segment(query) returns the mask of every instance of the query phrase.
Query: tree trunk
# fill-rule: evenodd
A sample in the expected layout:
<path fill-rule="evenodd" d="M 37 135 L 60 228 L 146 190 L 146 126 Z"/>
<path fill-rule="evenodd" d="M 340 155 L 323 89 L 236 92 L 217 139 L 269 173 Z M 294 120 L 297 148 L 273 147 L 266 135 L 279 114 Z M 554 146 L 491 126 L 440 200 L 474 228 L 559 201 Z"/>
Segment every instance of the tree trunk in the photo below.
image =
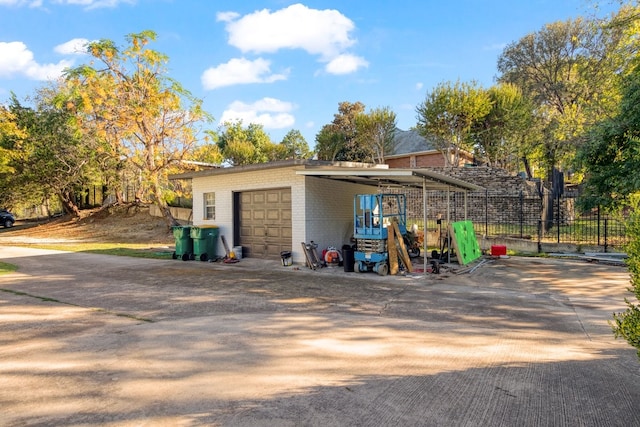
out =
<path fill-rule="evenodd" d="M 75 202 L 73 197 L 73 193 L 66 191 L 61 191 L 58 195 L 61 202 L 63 208 L 66 213 L 71 215 L 76 218 L 80 216 L 79 209 Z"/>
<path fill-rule="evenodd" d="M 180 225 L 176 219 L 173 216 L 168 206 L 164 200 L 162 194 L 160 186 L 157 182 L 153 182 L 151 186 L 151 194 L 153 199 L 153 203 L 157 206 L 169 227 L 176 226 Z"/>

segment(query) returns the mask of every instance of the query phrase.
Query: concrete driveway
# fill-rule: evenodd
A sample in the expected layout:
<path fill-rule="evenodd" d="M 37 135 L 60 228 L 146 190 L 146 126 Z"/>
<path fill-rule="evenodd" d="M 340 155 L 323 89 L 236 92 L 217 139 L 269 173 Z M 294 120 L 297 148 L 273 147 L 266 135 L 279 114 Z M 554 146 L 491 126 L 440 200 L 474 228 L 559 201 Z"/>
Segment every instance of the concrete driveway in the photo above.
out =
<path fill-rule="evenodd" d="M 173 260 L 155 260 L 7 247 L 0 248 L 0 260 L 20 266 L 17 272 L 0 277 L 0 426 L 201 426 L 625 426 L 640 425 L 640 362 L 626 342 L 614 339 L 607 323 L 613 312 L 623 311 L 630 279 L 625 268 L 565 259 L 515 258 L 495 260 L 468 274 L 394 277 L 329 269 L 317 272 L 247 258 L 236 265 Z"/>

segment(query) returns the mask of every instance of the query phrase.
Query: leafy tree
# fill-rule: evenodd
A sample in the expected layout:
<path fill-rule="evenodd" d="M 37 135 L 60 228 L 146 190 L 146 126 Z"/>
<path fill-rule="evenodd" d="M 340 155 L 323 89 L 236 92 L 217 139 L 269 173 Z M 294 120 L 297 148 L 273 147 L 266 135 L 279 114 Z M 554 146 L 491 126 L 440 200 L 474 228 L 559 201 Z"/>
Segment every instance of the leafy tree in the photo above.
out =
<path fill-rule="evenodd" d="M 517 171 L 520 158 L 527 152 L 531 142 L 535 140 L 536 118 L 533 108 L 533 104 L 525 97 L 517 86 L 508 83 L 490 87 L 487 91 L 491 107 L 489 111 L 485 116 L 473 123 L 471 131 L 478 155 L 483 158 L 489 165 Z"/>
<path fill-rule="evenodd" d="M 224 158 L 217 144 L 213 143 L 208 143 L 199 146 L 195 148 L 189 156 L 189 160 L 197 162 L 212 164 L 221 164 L 224 162 Z"/>
<path fill-rule="evenodd" d="M 374 163 L 383 164 L 385 159 L 385 155 L 390 153 L 393 149 L 394 133 L 396 126 L 396 114 L 388 107 L 374 109 L 367 113 L 361 113 L 356 116 L 356 123 L 358 146 L 371 146 L 373 157 L 370 161 Z"/>
<path fill-rule="evenodd" d="M 11 147 L 12 154 L 10 161 L 11 177 L 2 181 L 10 186 L 14 198 L 19 198 L 22 203 L 26 202 L 41 204 L 52 195 L 57 195 L 67 213 L 78 216 L 79 214 L 76 198 L 83 188 L 92 181 L 95 164 L 94 149 L 85 142 L 75 128 L 71 126 L 70 115 L 65 111 L 55 108 L 51 103 L 51 91 L 43 88 L 39 94 L 39 100 L 37 109 L 22 106 L 14 95 L 9 106 L 10 115 L 14 121 L 14 128 L 20 129 L 19 133 L 5 134 L 1 137 L 2 145 Z"/>
<path fill-rule="evenodd" d="M 284 147 L 284 159 L 309 159 L 313 154 L 308 145 L 308 144 L 299 130 L 291 129 L 284 137 L 280 144 L 280 145 Z"/>
<path fill-rule="evenodd" d="M 245 128 L 240 119 L 239 121 L 223 123 L 217 137 L 217 144 L 220 151 L 226 162 L 234 166 L 238 166 L 259 163 L 263 163 L 273 159 L 272 156 L 274 149 L 269 136 L 264 130 L 262 125 L 251 123 Z"/>
<path fill-rule="evenodd" d="M 316 147 L 318 159 L 322 160 L 341 161 L 366 161 L 372 158 L 370 146 L 362 146 L 358 139 L 356 117 L 365 111 L 365 106 L 360 102 L 353 103 L 347 102 L 340 102 L 338 109 L 338 113 L 334 115 L 334 120 L 329 124 L 323 126 L 316 138 Z"/>
<path fill-rule="evenodd" d="M 473 125 L 487 115 L 491 108 L 491 101 L 487 92 L 475 82 L 466 83 L 458 81 L 454 83 L 448 82 L 438 84 L 435 89 L 427 94 L 425 101 L 418 105 L 416 109 L 418 122 L 416 128 L 419 133 L 426 138 L 435 139 L 436 143 L 436 148 L 442 152 L 447 166 L 458 165 L 461 150 L 472 152 L 474 143 L 471 133 Z"/>
<path fill-rule="evenodd" d="M 498 61 L 498 69 L 501 73 L 499 82 L 516 84 L 536 104 L 539 117 L 545 117 L 543 136 L 537 149 L 545 168 L 550 171 L 555 166 L 567 166 L 573 157 L 586 128 L 614 110 L 618 99 L 615 89 L 616 73 L 624 59 L 615 53 L 622 37 L 621 30 L 603 26 L 598 21 L 579 19 L 547 24 L 538 32 L 529 34 L 506 47 Z"/>
<path fill-rule="evenodd" d="M 10 109 L 4 106 L 0 105 L 0 182 L 7 178 L 7 176 L 15 172 L 15 168 L 12 166 L 12 162 L 17 154 L 16 150 L 15 141 L 25 138 L 26 134 L 24 129 L 19 129 L 15 114 L 12 113 Z"/>
<path fill-rule="evenodd" d="M 325 125 L 316 136 L 316 149 L 318 160 L 326 160 L 335 161 L 344 147 L 344 135 L 332 131 L 331 125 Z"/>
<path fill-rule="evenodd" d="M 578 153 L 578 163 L 585 171 L 584 189 L 581 199 L 581 203 L 584 208 L 591 208 L 597 206 L 602 206 L 606 208 L 619 208 L 627 204 L 631 195 L 640 191 L 640 176 L 638 172 L 640 168 L 640 63 L 632 72 L 625 77 L 622 89 L 622 99 L 618 115 L 610 119 L 605 120 L 593 127 L 588 136 L 587 141 Z"/>
<path fill-rule="evenodd" d="M 624 312 L 614 314 L 612 323 L 611 324 L 615 337 L 625 339 L 632 347 L 636 348 L 638 357 L 640 360 L 640 208 L 637 194 L 631 204 L 634 208 L 627 225 L 627 232 L 630 238 L 629 243 L 626 248 L 626 252 L 628 256 L 627 263 L 631 276 L 632 291 L 635 298 L 635 303 L 626 297 L 625 300 L 627 307 Z"/>
<path fill-rule="evenodd" d="M 7 208 L 13 207 L 21 198 L 19 184 L 16 184 L 16 166 L 22 163 L 21 159 L 20 142 L 25 139 L 28 135 L 24 128 L 20 127 L 15 113 L 7 106 L 0 105 L 0 205 Z"/>
<path fill-rule="evenodd" d="M 194 98 L 177 82 L 168 78 L 165 64 L 169 61 L 166 56 L 146 46 L 157 37 L 152 30 L 126 36 L 129 46 L 123 49 L 119 48 L 110 40 L 103 40 L 91 43 L 86 48 L 98 64 L 84 65 L 67 71 L 66 76 L 69 92 L 60 102 L 76 113 L 80 124 L 85 132 L 104 142 L 104 152 L 116 160 L 123 160 L 137 170 L 142 179 L 142 187 L 148 190 L 151 201 L 157 205 L 169 225 L 177 225 L 162 194 L 167 172 L 172 165 L 179 164 L 195 146 L 198 140 L 199 124 L 209 118 L 201 107 L 202 101 Z"/>

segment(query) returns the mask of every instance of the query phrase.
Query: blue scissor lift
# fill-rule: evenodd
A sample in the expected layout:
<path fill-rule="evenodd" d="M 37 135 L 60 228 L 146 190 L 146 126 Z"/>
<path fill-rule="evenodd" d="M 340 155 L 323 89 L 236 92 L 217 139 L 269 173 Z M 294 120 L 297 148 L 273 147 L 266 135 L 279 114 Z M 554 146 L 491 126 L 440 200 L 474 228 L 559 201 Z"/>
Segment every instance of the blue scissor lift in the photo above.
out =
<path fill-rule="evenodd" d="M 354 254 L 354 271 L 359 272 L 373 271 L 383 276 L 389 273 L 387 242 L 388 234 L 387 227 L 391 227 L 392 221 L 397 220 L 400 233 L 405 236 L 407 232 L 406 225 L 406 198 L 404 194 L 364 194 L 356 195 L 354 199 L 354 237 L 356 241 L 356 250 Z"/>

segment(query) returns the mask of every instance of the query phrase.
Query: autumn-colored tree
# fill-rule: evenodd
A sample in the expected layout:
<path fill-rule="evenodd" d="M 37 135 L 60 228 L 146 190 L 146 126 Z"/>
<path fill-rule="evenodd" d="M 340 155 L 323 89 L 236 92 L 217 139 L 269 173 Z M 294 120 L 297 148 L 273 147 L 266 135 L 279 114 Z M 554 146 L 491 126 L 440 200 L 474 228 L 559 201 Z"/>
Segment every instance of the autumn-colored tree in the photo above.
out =
<path fill-rule="evenodd" d="M 102 149 L 105 154 L 135 168 L 141 177 L 141 188 L 147 190 L 152 203 L 156 204 L 169 225 L 177 225 L 163 196 L 163 188 L 169 168 L 185 159 L 197 143 L 201 123 L 209 118 L 201 107 L 202 101 L 194 98 L 177 82 L 168 78 L 165 66 L 169 59 L 165 55 L 148 48 L 148 44 L 156 39 L 156 35 L 152 30 L 126 36 L 129 45 L 121 50 L 112 40 L 102 40 L 88 44 L 87 51 L 95 60 L 90 64 L 77 67 L 66 72 L 68 90 L 63 100 L 64 105 L 77 115 L 79 125 L 86 133 L 103 142 Z M 139 196 L 145 198 L 147 193 L 140 191 Z"/>
<path fill-rule="evenodd" d="M 20 141 L 24 140 L 28 134 L 25 130 L 19 126 L 16 115 L 8 106 L 0 105 L 0 205 L 6 208 L 11 207 L 21 199 L 18 191 L 19 187 L 16 183 L 16 166 L 22 163 L 20 147 Z"/>

